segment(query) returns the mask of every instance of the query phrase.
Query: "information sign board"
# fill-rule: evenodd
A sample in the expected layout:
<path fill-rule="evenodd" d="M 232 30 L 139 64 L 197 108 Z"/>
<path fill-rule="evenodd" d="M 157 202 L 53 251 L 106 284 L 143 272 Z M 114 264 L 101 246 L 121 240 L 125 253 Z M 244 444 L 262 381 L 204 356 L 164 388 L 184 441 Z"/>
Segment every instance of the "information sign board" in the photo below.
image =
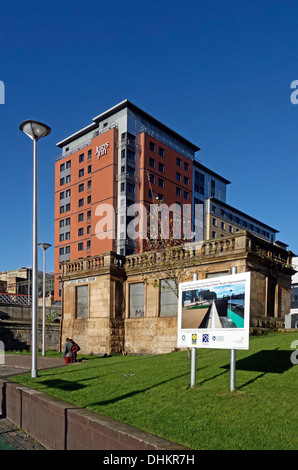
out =
<path fill-rule="evenodd" d="M 249 328 L 250 306 L 250 272 L 236 274 L 223 276 L 202 280 L 180 283 L 179 288 L 178 321 L 178 347 L 187 347 L 231 349 L 249 349 Z"/>

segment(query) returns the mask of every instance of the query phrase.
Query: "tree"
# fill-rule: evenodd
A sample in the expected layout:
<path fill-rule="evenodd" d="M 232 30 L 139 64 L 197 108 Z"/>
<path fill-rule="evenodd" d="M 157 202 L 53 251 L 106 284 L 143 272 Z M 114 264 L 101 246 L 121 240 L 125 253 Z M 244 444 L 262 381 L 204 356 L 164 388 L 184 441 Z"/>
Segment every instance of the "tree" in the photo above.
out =
<path fill-rule="evenodd" d="M 194 250 L 191 244 L 192 239 L 187 239 L 184 235 L 189 234 L 192 238 L 194 234 L 188 229 L 191 222 L 191 218 L 184 218 L 181 213 L 181 209 L 177 203 L 167 207 L 159 197 L 155 197 L 151 184 L 150 173 L 147 172 L 148 179 L 153 202 L 150 205 L 150 215 L 147 227 L 147 238 L 144 249 L 143 258 L 144 271 L 143 274 L 143 282 L 148 283 L 152 278 L 154 287 L 159 287 L 160 280 L 164 280 L 170 290 L 172 290 L 178 298 L 179 287 L 179 283 L 189 279 L 189 267 L 197 265 L 198 261 L 193 257 Z"/>

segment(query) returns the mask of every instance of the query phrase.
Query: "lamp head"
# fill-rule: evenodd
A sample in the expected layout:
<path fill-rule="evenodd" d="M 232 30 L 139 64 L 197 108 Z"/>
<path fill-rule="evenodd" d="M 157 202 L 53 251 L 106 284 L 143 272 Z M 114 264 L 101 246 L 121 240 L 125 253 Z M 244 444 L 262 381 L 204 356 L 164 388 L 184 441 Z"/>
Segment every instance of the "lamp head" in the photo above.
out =
<path fill-rule="evenodd" d="M 33 140 L 37 141 L 37 140 L 50 134 L 51 130 L 52 129 L 48 126 L 40 122 L 32 120 L 25 120 L 20 124 L 19 129 Z"/>
<path fill-rule="evenodd" d="M 49 249 L 47 248 L 51 247 L 51 244 L 45 243 L 39 243 L 38 246 L 39 246 L 44 250 Z"/>

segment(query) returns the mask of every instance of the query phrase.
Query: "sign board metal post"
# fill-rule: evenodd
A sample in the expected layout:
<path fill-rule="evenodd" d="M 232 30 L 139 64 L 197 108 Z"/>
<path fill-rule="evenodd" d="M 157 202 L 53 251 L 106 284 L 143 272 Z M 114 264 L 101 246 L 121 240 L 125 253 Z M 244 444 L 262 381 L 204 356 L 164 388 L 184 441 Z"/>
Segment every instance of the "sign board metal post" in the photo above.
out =
<path fill-rule="evenodd" d="M 236 353 L 235 349 L 231 349 L 230 352 L 230 392 L 233 392 L 235 389 L 235 385 L 236 365 Z M 232 267 L 231 274 L 236 274 L 237 272 L 237 267 Z"/>
<path fill-rule="evenodd" d="M 235 389 L 235 374 L 236 370 L 235 363 L 236 362 L 235 359 L 236 353 L 235 349 L 231 349 L 230 360 L 230 392 L 233 392 Z"/>
<path fill-rule="evenodd" d="M 196 348 L 194 347 L 192 347 L 191 352 L 191 382 L 190 386 L 192 387 L 195 385 L 196 379 Z M 193 281 L 196 281 L 198 278 L 198 276 L 195 272 L 193 275 Z"/>

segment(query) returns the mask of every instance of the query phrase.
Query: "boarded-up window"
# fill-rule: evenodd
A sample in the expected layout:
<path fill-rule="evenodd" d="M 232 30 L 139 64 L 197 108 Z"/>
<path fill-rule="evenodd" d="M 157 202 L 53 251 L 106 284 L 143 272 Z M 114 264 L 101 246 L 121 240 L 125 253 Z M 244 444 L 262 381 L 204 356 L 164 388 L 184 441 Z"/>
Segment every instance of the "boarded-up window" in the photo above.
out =
<path fill-rule="evenodd" d="M 81 286 L 77 286 L 76 289 L 76 318 L 80 319 L 84 318 L 88 318 L 89 310 L 89 295 L 88 285 L 85 285 Z"/>
<path fill-rule="evenodd" d="M 144 317 L 144 295 L 145 291 L 144 287 L 145 287 L 143 283 L 136 283 L 130 285 L 130 318 L 137 318 Z"/>
<path fill-rule="evenodd" d="M 162 280 L 160 284 L 160 317 L 173 316 L 177 316 L 177 306 L 178 300 L 176 292 L 176 288 L 175 281 L 169 279 L 167 280 Z"/>

